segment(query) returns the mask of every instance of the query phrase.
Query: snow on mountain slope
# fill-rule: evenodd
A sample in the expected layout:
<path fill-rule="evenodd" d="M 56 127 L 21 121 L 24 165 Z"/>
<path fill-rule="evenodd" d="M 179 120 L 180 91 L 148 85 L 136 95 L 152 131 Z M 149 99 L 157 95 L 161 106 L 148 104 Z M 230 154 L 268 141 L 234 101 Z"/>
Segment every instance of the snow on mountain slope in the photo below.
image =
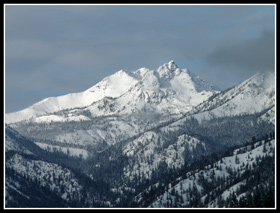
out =
<path fill-rule="evenodd" d="M 10 150 L 21 152 L 27 154 L 34 154 L 29 149 L 25 147 L 23 143 L 16 139 L 20 137 L 20 136 L 17 132 L 7 125 L 6 124 L 5 131 L 5 151 L 12 151 Z"/>
<path fill-rule="evenodd" d="M 50 145 L 43 143 L 39 142 L 35 142 L 35 144 L 39 146 L 41 148 L 47 151 L 52 152 L 58 151 L 70 156 L 79 157 L 84 158 L 82 159 L 87 159 L 88 155 L 88 154 L 87 150 L 78 148 L 66 147 L 51 145 Z"/>
<path fill-rule="evenodd" d="M 122 70 L 104 79 L 99 83 L 83 92 L 77 93 L 73 93 L 57 97 L 53 97 L 47 98 L 35 104 L 30 107 L 20 111 L 6 114 L 6 123 L 12 123 L 33 118 L 63 110 L 68 109 L 76 108 L 85 107 L 89 105 L 106 97 L 117 97 L 123 94 L 133 85 L 139 81 L 135 78 Z M 58 121 L 63 120 L 63 118 L 55 117 L 49 118 L 45 117 L 38 120 L 38 122 L 46 121 L 51 120 Z"/>
<path fill-rule="evenodd" d="M 223 92 L 212 98 L 206 103 L 204 103 L 197 107 L 197 111 L 202 112 L 195 115 L 198 120 L 211 118 L 213 115 L 218 117 L 245 114 L 250 114 L 257 113 L 275 106 L 275 74 L 270 72 L 268 73 L 257 73 L 252 77 L 236 86 L 230 89 Z M 269 115 L 273 117 L 268 119 L 266 120 L 273 120 L 274 116 L 274 111 L 272 108 Z"/>
<path fill-rule="evenodd" d="M 41 156 L 44 154 L 42 149 L 31 141 L 26 138 L 18 132 L 6 124 L 5 127 L 5 150 L 6 152 L 10 151 L 14 151 L 26 154 L 32 155 L 36 155 Z"/>
<path fill-rule="evenodd" d="M 180 69 L 177 65 L 172 59 L 169 63 L 166 63 L 161 66 L 157 69 L 157 73 L 159 74 L 160 79 L 164 80 L 165 81 L 170 81 L 175 78 L 176 79 L 180 79 L 176 77 L 181 76 L 179 77 L 183 80 L 179 83 L 181 84 L 183 83 L 184 85 L 189 87 L 191 89 L 189 90 L 194 90 L 198 92 L 207 91 L 215 92 L 220 90 L 217 86 L 208 83 L 198 76 L 192 73 L 187 69 Z"/>
<path fill-rule="evenodd" d="M 165 129 L 163 128 L 158 132 L 152 131 L 148 131 L 139 137 L 125 145 L 123 148 L 123 154 L 127 156 L 131 160 L 129 164 L 124 169 L 124 173 L 126 177 L 132 179 L 136 176 L 142 175 L 142 178 L 149 179 L 154 171 L 158 171 L 160 165 L 165 164 L 169 168 L 174 168 L 179 169 L 185 164 L 186 154 L 190 160 L 195 156 L 195 151 L 199 151 L 201 155 L 206 151 L 205 143 L 201 141 L 194 137 L 184 134 L 178 136 L 173 138 L 169 137 L 164 133 Z M 139 163 L 134 163 L 135 161 Z"/>
<path fill-rule="evenodd" d="M 262 115 L 259 119 L 264 121 L 269 122 L 275 125 L 275 106 L 273 105 L 269 110 Z"/>
<path fill-rule="evenodd" d="M 114 113 L 129 114 L 141 111 L 150 111 L 162 114 L 167 113 L 176 113 L 187 112 L 195 106 L 219 91 L 217 87 L 207 83 L 197 76 L 192 74 L 186 69 L 181 69 L 172 61 L 159 67 L 156 71 L 147 69 L 142 73 L 141 80 L 136 84 L 127 92 L 123 95 L 115 99 L 110 99 L 106 100 L 107 104 L 111 106 L 110 108 L 105 108 L 103 102 L 95 103 L 89 108 L 91 112 L 99 115 L 103 113 L 114 114 Z M 135 71 L 134 74 L 140 71 Z M 100 112 L 100 109 L 105 110 Z"/>
<path fill-rule="evenodd" d="M 207 165 L 202 169 L 197 170 L 186 173 L 186 178 L 178 177 L 176 184 L 170 184 L 165 192 L 154 200 L 154 201 L 149 207 L 157 208 L 172 207 L 192 207 L 194 199 L 198 199 L 198 203 L 204 207 L 217 208 L 221 203 L 221 199 L 225 200 L 228 199 L 233 192 L 237 195 L 238 200 L 245 196 L 247 191 L 244 192 L 245 185 L 248 181 L 249 177 L 244 174 L 250 174 L 250 171 L 254 171 L 255 167 L 262 161 L 264 156 L 273 156 L 275 151 L 275 140 L 271 140 L 267 141 L 261 141 L 249 146 L 239 148 L 233 152 L 232 156 L 225 157 L 215 162 L 211 165 Z M 141 200 L 141 196 L 137 196 L 138 202 Z M 191 195 L 196 194 L 196 197 Z M 243 191 L 241 190 L 243 186 Z"/>
<path fill-rule="evenodd" d="M 86 120 L 89 118 L 82 116 L 71 116 L 71 113 L 66 117 L 55 115 L 48 115 L 64 110 L 68 110 L 82 108 L 87 109 L 91 112 L 91 116 L 99 116 L 120 113 L 131 113 L 146 108 L 152 111 L 156 110 L 160 111 L 162 110 L 177 113 L 188 111 L 194 106 L 205 100 L 214 93 L 218 92 L 218 88 L 212 85 L 207 83 L 198 77 L 192 74 L 188 70 L 179 68 L 173 61 L 171 61 L 161 66 L 155 71 L 144 68 L 131 72 L 126 72 L 122 70 L 104 79 L 96 85 L 83 92 L 68 94 L 63 96 L 47 98 L 23 110 L 13 113 L 6 114 L 6 123 L 13 123 L 23 121 L 21 120 L 35 119 L 35 122 L 48 122 L 53 121 L 58 122 Z"/>
<path fill-rule="evenodd" d="M 53 191 L 57 192 L 57 193 L 62 199 L 67 200 L 74 200 L 74 196 L 81 196 L 82 187 L 78 180 L 70 170 L 61 166 L 60 165 L 39 160 L 33 160 L 26 158 L 19 154 L 15 154 L 14 156 L 5 163 L 6 167 L 15 171 L 19 174 L 23 176 L 28 177 L 33 181 L 39 182 L 41 186 L 48 187 Z M 6 186 L 6 190 L 10 189 L 8 184 L 8 186 Z"/>

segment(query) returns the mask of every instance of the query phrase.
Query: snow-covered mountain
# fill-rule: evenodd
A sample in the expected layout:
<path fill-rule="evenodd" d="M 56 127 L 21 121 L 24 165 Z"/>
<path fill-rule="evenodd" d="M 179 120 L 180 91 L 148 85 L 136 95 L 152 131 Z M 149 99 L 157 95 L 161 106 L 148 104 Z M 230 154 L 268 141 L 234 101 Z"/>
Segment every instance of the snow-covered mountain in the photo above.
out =
<path fill-rule="evenodd" d="M 165 128 L 160 128 L 157 132 L 151 131 L 146 132 L 142 135 L 126 144 L 123 148 L 123 154 L 129 158 L 129 163 L 124 169 L 124 173 L 127 178 L 131 180 L 136 176 L 140 176 L 141 175 L 149 180 L 151 178 L 153 173 L 157 172 L 161 164 L 165 164 L 167 169 L 174 168 L 182 168 L 185 164 L 187 159 L 191 160 L 207 153 L 207 149 L 204 142 L 194 137 L 184 134 L 180 135 L 174 139 L 170 139 L 165 132 Z M 168 142 L 172 140 L 172 143 Z M 135 161 L 137 162 L 135 165 Z"/>
<path fill-rule="evenodd" d="M 118 98 L 116 102 L 118 106 L 122 106 L 119 112 L 124 113 L 128 113 L 145 110 L 159 113 L 160 114 L 164 114 L 168 113 L 170 114 L 187 112 L 200 103 L 219 91 L 217 87 L 205 82 L 197 76 L 190 73 L 190 71 L 186 69 L 181 69 L 172 61 L 161 66 L 155 71 L 151 70 L 147 70 L 140 81 L 128 92 L 119 98 Z"/>
<path fill-rule="evenodd" d="M 64 155 L 58 150 L 55 152 L 50 152 L 42 149 L 33 142 L 27 139 L 6 124 L 5 133 L 5 208 L 14 207 L 20 208 L 33 207 L 52 207 L 56 208 L 61 207 L 88 206 L 110 206 L 110 202 L 104 203 L 104 199 L 100 200 L 103 195 L 100 195 L 100 191 L 96 192 L 97 184 L 98 184 L 102 191 L 106 191 L 107 187 L 106 184 L 96 183 L 92 178 L 87 177 L 75 170 L 73 170 L 73 160 L 70 156 Z M 63 159 L 67 162 L 71 161 L 72 167 L 66 166 L 66 164 L 62 163 Z M 91 184 L 86 185 L 89 181 Z"/>
<path fill-rule="evenodd" d="M 23 135 L 33 140 L 41 147 L 49 150 L 58 149 L 75 156 L 81 156 L 87 158 L 89 149 L 103 150 L 108 145 L 110 146 L 126 140 L 143 140 L 149 131 L 156 136 L 150 142 L 148 146 L 155 147 L 159 145 L 155 139 L 156 137 L 161 138 L 160 146 L 167 143 L 168 137 L 163 138 L 163 130 L 158 134 L 153 131 L 166 127 L 170 133 L 175 126 L 175 132 L 182 128 L 186 132 L 174 133 L 177 138 L 183 135 L 198 134 L 197 130 L 190 132 L 191 126 L 188 130 L 184 129 L 189 123 L 188 119 L 190 115 L 200 122 L 204 120 L 210 120 L 214 117 L 229 117 L 233 115 L 245 115 L 259 113 L 258 119 L 274 124 L 275 116 L 274 104 L 275 100 L 275 76 L 271 73 L 258 73 L 249 79 L 234 87 L 222 92 L 215 86 L 208 83 L 198 76 L 194 75 L 187 69 L 180 69 L 173 60 L 163 65 L 156 70 L 150 70 L 144 67 L 132 72 L 122 70 L 106 78 L 94 86 L 83 92 L 45 99 L 24 110 L 6 115 L 6 122 Z M 138 146 L 133 145 L 133 152 L 137 154 Z M 240 143 L 246 138 L 242 137 L 235 142 Z M 191 128 L 198 127 L 194 123 Z M 238 135 L 246 135 L 244 131 Z M 143 153 L 135 156 L 143 157 Z M 216 120 L 214 129 L 218 125 Z M 218 128 L 223 129 L 226 125 Z M 254 125 L 250 127 L 256 129 Z M 248 126 L 247 122 L 244 127 Z"/>
<path fill-rule="evenodd" d="M 125 114 L 144 109 L 161 112 L 169 112 L 176 113 L 188 111 L 198 104 L 205 100 L 215 93 L 219 91 L 217 87 L 206 82 L 198 76 L 192 74 L 186 69 L 180 69 L 173 60 L 161 66 L 155 71 L 144 68 L 131 72 L 121 70 L 114 74 L 104 79 L 99 83 L 83 92 L 64 95 L 63 96 L 47 98 L 23 110 L 13 113 L 6 114 L 6 123 L 13 123 L 31 119 L 37 122 L 48 122 L 52 121 L 57 122 L 88 120 L 89 118 L 79 113 L 80 109 L 89 110 L 91 117 L 116 114 L 125 113 Z M 69 113 L 65 117 L 57 115 L 57 112 L 68 110 Z"/>
<path fill-rule="evenodd" d="M 208 207 L 222 206 L 220 198 L 225 199 L 223 206 L 228 207 L 230 201 L 225 198 L 233 196 L 229 192 L 248 185 L 241 176 L 249 172 L 254 180 L 256 172 L 253 168 L 263 169 L 260 158 L 266 157 L 271 162 L 274 150 L 275 112 L 275 76 L 271 73 L 259 73 L 247 80 L 221 93 L 217 87 L 206 82 L 186 69 L 180 69 L 173 60 L 154 70 L 143 68 L 131 72 L 122 70 L 104 79 L 94 86 L 82 92 L 48 98 L 18 112 L 6 114 L 5 143 L 7 176 L 6 181 L 6 197 L 8 206 L 32 205 L 32 199 L 37 200 L 36 194 L 42 194 L 39 204 L 47 205 L 57 200 L 60 206 L 80 206 L 93 207 L 97 206 L 126 207 L 130 206 L 143 207 L 195 207 L 199 206 Z M 268 183 L 260 183 L 273 188 L 272 180 Z M 239 169 L 239 176 L 231 172 L 235 169 Z M 225 181 L 220 186 L 217 182 L 221 180 Z M 216 167 L 210 166 L 211 162 L 215 162 Z M 238 181 L 238 187 L 233 184 L 234 181 Z M 246 195 L 255 190 L 253 187 Z M 256 143 L 256 138 L 263 142 Z M 246 196 L 239 196 L 240 201 Z M 198 167 L 202 164 L 206 169 Z M 208 182 L 212 188 L 206 187 Z M 51 193 L 53 198 L 47 199 Z M 16 202 L 22 198 L 23 202 Z M 33 184 L 36 190 L 32 190 Z M 234 149 L 233 153 L 228 155 Z"/>
<path fill-rule="evenodd" d="M 180 117 L 185 113 L 193 110 L 195 106 L 205 101 L 214 94 L 220 93 L 217 87 L 206 82 L 201 78 L 191 73 L 186 69 L 181 69 L 176 65 L 174 61 L 162 65 L 156 70 L 150 70 L 146 68 L 141 68 L 135 71 L 130 72 L 122 70 L 106 78 L 94 86 L 83 92 L 48 98 L 37 103 L 26 109 L 13 113 L 6 114 L 6 123 L 8 123 L 23 135 L 34 139 L 42 147 L 54 147 L 41 143 L 47 140 L 59 142 L 53 145 L 60 145 L 62 150 L 66 150 L 70 147 L 83 149 L 87 146 L 95 146 L 103 143 L 110 145 L 118 143 L 120 141 L 135 137 L 154 127 L 171 121 Z M 83 150 L 78 151 L 82 153 L 87 153 Z"/>
<path fill-rule="evenodd" d="M 48 98 L 41 101 L 26 109 L 13 113 L 6 114 L 6 122 L 26 137 L 31 138 L 39 145 L 47 149 L 60 148 L 66 150 L 76 149 L 76 155 L 88 156 L 87 147 L 92 147 L 116 144 L 124 140 L 134 139 L 151 130 L 160 128 L 182 119 L 180 128 L 185 125 L 185 117 L 192 116 L 200 122 L 204 120 L 210 120 L 214 117 L 226 117 L 259 113 L 258 119 L 274 124 L 275 110 L 275 77 L 273 73 L 259 73 L 247 80 L 234 87 L 220 93 L 217 87 L 206 82 L 201 78 L 193 74 L 187 69 L 180 69 L 173 60 L 162 65 L 156 71 L 143 68 L 130 72 L 122 70 L 104 79 L 94 86 L 83 92 Z"/>
<path fill-rule="evenodd" d="M 122 70 L 104 79 L 99 83 L 83 92 L 77 93 L 73 93 L 57 97 L 53 97 L 47 98 L 27 108 L 20 111 L 14 113 L 10 113 L 6 115 L 6 123 L 12 123 L 30 119 L 31 118 L 37 118 L 38 122 L 61 121 L 67 121 L 60 116 L 55 116 L 43 117 L 46 115 L 63 110 L 69 109 L 82 108 L 88 106 L 93 103 L 101 100 L 106 97 L 110 97 L 113 98 L 118 97 L 126 92 L 132 86 L 136 84 L 139 81 Z M 68 121 L 74 120 L 87 119 L 83 116 L 76 116 L 69 114 Z"/>
<path fill-rule="evenodd" d="M 275 113 L 275 74 L 271 72 L 265 73 L 258 73 L 253 76 L 247 80 L 232 88 L 222 92 L 210 98 L 207 102 L 203 103 L 195 109 L 199 112 L 195 117 L 200 120 L 204 119 L 208 119 L 212 116 L 216 116 L 218 117 L 238 115 L 245 114 L 250 114 L 259 113 L 265 111 L 266 115 L 261 119 L 266 119 L 274 123 Z"/>
<path fill-rule="evenodd" d="M 273 173 L 273 170 L 267 169 L 270 168 L 274 169 L 274 165 L 268 162 L 273 158 L 275 151 L 275 140 L 265 140 L 243 147 L 237 149 L 232 152 L 232 155 L 224 157 L 219 160 L 194 171 L 189 172 L 178 178 L 174 182 L 166 187 L 166 191 L 152 202 L 149 207 L 157 208 L 170 207 L 205 207 L 209 208 L 240 207 L 247 207 L 255 202 L 257 202 L 253 205 L 264 205 L 264 203 L 259 202 L 256 198 L 249 201 L 248 198 L 255 194 L 257 189 L 263 188 L 267 189 L 269 180 L 273 182 L 273 176 L 269 176 L 268 173 L 258 174 L 257 171 L 262 169 L 265 164 L 267 165 L 266 172 Z M 134 198 L 137 202 L 141 202 L 143 194 L 140 194 Z M 272 202 L 265 194 L 261 194 L 262 199 Z M 191 195 L 195 193 L 195 197 Z M 252 181 L 253 178 L 257 181 Z"/>
<path fill-rule="evenodd" d="M 118 165 L 125 164 L 125 158 L 119 157 L 123 154 L 109 150 L 110 156 L 106 152 L 101 154 L 108 162 L 110 179 L 116 180 L 110 184 L 111 190 L 105 183 L 99 184 L 94 178 L 99 177 L 103 180 L 109 178 L 103 175 L 107 162 L 97 165 L 91 164 L 95 161 L 89 161 L 91 167 L 103 172 L 94 175 L 88 174 L 89 178 L 79 174 L 77 170 L 73 172 L 63 164 L 59 164 L 60 160 L 56 159 L 57 163 L 53 162 L 55 155 L 45 156 L 39 153 L 35 154 L 26 151 L 27 143 L 22 143 L 23 149 L 14 148 L 6 149 L 5 178 L 5 207 L 153 207 L 159 208 L 179 207 L 183 208 L 196 207 L 210 208 L 227 207 L 274 207 L 274 169 L 275 139 L 273 133 L 261 140 L 256 139 L 246 145 L 224 153 L 222 158 L 209 158 L 198 161 L 190 167 L 180 167 L 180 157 L 178 158 L 187 147 L 189 154 L 200 145 L 201 149 L 206 146 L 195 138 L 185 135 L 180 135 L 175 143 L 170 145 L 160 154 L 159 148 L 149 142 L 153 138 L 159 137 L 154 133 L 148 132 L 143 136 L 144 140 L 134 140 L 124 147 L 124 151 L 131 159 L 127 166 L 123 168 L 124 176 L 120 186 L 115 181 L 120 177 L 114 175 Z M 9 137 L 14 138 L 14 142 L 20 144 L 23 137 L 9 127 Z M 133 145 L 144 152 L 145 158 L 134 157 Z M 158 170 L 148 170 L 152 167 L 146 162 L 153 161 L 152 151 L 155 153 L 156 162 L 153 167 L 158 167 Z M 73 160 L 66 156 L 65 160 L 73 166 Z M 136 173 L 129 173 L 129 167 L 136 168 Z M 81 166 L 86 167 L 84 160 Z M 189 158 L 197 158 L 195 154 Z M 161 131 L 167 131 L 164 127 Z M 134 149 L 138 155 L 138 150 Z M 143 177 L 144 182 L 140 181 Z"/>

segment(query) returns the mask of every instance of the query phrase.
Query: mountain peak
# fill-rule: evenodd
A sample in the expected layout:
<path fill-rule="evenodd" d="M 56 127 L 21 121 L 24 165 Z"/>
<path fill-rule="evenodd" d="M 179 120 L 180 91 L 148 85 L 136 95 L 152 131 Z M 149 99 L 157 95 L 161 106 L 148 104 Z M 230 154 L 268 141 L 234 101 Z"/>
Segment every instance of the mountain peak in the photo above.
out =
<path fill-rule="evenodd" d="M 175 60 L 172 60 L 170 61 L 166 64 L 165 64 L 162 66 L 167 65 L 168 69 L 174 71 L 179 68 L 178 65 L 173 61 Z"/>
<path fill-rule="evenodd" d="M 259 89 L 265 89 L 268 93 L 268 91 L 270 92 L 275 91 L 275 73 L 271 72 L 259 72 L 257 73 L 247 80 L 241 83 L 240 85 L 246 85 L 253 90 L 256 91 Z"/>
<path fill-rule="evenodd" d="M 179 75 L 181 73 L 181 69 L 178 66 L 174 61 L 175 60 L 173 60 L 169 61 L 169 62 L 162 65 L 157 69 L 157 71 L 159 74 L 160 78 L 164 79 L 165 80 L 169 80 L 173 78 L 175 74 L 176 75 Z"/>
<path fill-rule="evenodd" d="M 177 68 L 177 64 L 173 61 L 175 60 L 170 60 L 168 63 L 168 65 L 173 66 L 175 65 Z"/>

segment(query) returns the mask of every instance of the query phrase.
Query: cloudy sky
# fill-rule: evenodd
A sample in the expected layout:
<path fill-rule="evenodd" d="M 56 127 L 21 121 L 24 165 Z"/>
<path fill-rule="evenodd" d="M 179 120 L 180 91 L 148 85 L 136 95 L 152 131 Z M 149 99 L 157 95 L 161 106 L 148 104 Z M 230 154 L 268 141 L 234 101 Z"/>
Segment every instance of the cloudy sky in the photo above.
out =
<path fill-rule="evenodd" d="M 174 60 L 180 68 L 188 68 L 191 72 L 200 76 L 207 81 L 225 89 L 243 81 L 258 72 L 274 71 L 275 35 L 275 5 L 133 5 L 27 5 L 5 5 L 5 109 L 7 113 L 17 111 L 27 107 L 47 97 L 83 91 L 94 85 L 107 76 L 121 70 L 136 70 L 142 67 L 156 69 L 164 63 Z"/>

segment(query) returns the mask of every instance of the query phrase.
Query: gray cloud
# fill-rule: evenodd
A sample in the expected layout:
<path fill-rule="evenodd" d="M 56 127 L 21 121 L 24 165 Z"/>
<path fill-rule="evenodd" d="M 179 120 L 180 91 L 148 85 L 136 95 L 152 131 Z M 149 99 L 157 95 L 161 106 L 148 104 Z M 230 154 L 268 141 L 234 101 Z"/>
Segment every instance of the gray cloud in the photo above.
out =
<path fill-rule="evenodd" d="M 206 55 L 205 60 L 209 67 L 216 70 L 217 75 L 230 78 L 231 77 L 242 79 L 247 78 L 253 75 L 254 73 L 259 72 L 274 71 L 275 59 L 275 44 L 274 31 L 268 30 L 262 32 L 261 37 L 249 39 L 243 41 L 230 43 L 230 44 L 218 47 L 212 52 Z"/>

